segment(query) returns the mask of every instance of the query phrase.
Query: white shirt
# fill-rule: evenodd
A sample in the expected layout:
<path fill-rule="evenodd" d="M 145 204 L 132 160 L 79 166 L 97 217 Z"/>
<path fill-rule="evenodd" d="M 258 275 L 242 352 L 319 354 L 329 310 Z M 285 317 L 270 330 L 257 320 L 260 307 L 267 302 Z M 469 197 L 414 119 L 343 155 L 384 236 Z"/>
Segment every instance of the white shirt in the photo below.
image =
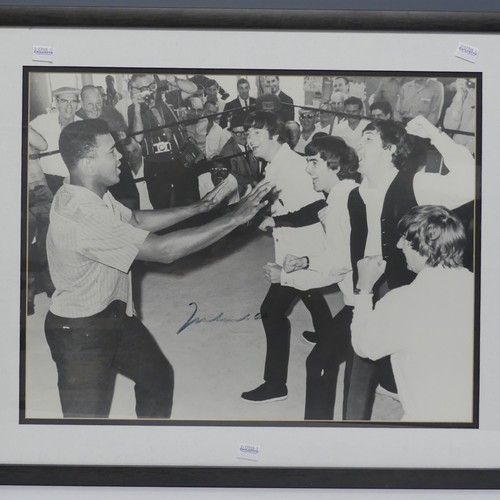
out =
<path fill-rule="evenodd" d="M 473 401 L 474 293 L 474 275 L 464 268 L 450 269 L 440 268 L 426 268 L 419 273 L 413 283 L 390 291 L 372 308 L 372 295 L 357 295 L 351 331 L 353 346 L 358 355 L 375 360 L 390 355 L 400 400 L 404 410 L 403 420 L 424 421 L 471 422 Z"/>
<path fill-rule="evenodd" d="M 307 163 L 305 158 L 292 151 L 287 144 L 283 144 L 266 168 L 265 178 L 275 185 L 278 192 L 278 199 L 271 205 L 271 213 L 273 217 L 295 212 L 308 205 L 319 200 L 324 199 L 323 195 L 314 191 L 311 177 L 306 172 Z M 309 255 L 322 252 L 326 244 L 326 238 L 321 222 L 308 226 L 296 228 L 292 227 L 278 227 L 273 229 L 273 236 L 275 243 L 275 263 L 282 265 L 286 253 L 298 256 Z"/>
<path fill-rule="evenodd" d="M 123 117 L 128 128 L 129 125 L 128 120 L 128 110 L 129 106 L 133 103 L 132 99 L 127 95 L 117 102 L 115 106 L 115 109 L 120 112 L 120 113 Z"/>
<path fill-rule="evenodd" d="M 363 180 L 359 189 L 360 194 L 366 206 L 367 222 L 368 231 L 365 249 L 365 256 L 378 255 L 382 255 L 382 229 L 380 221 L 386 194 L 389 187 L 398 173 L 397 169 L 394 167 L 388 171 L 384 177 L 380 179 L 379 183 L 376 188 L 371 188 L 366 179 Z"/>
<path fill-rule="evenodd" d="M 313 137 L 318 131 L 318 127 L 316 124 L 314 130 L 310 135 L 309 137 L 306 141 L 303 137 L 301 132 L 300 137 L 294 149 L 295 152 L 303 154 L 305 153 L 305 146 L 310 143 Z"/>
<path fill-rule="evenodd" d="M 334 135 L 333 130 L 334 130 L 333 127 L 335 123 L 335 120 L 334 123 L 330 125 L 325 126 L 324 128 L 320 128 L 318 131 L 322 133 L 326 133 L 328 135 Z M 321 127 L 320 123 L 319 125 L 318 123 L 318 127 Z M 334 119 L 337 120 L 337 118 Z"/>
<path fill-rule="evenodd" d="M 351 148 L 357 149 L 359 143 L 361 139 L 363 131 L 370 122 L 365 119 L 361 119 L 355 129 L 352 129 L 348 124 L 347 119 L 339 121 L 335 124 L 332 132 L 332 136 L 337 136 L 342 138 Z"/>
<path fill-rule="evenodd" d="M 140 210 L 153 210 L 154 208 L 151 203 L 148 190 L 146 181 L 144 177 L 144 163 L 143 159 L 142 159 L 140 168 L 138 170 L 136 174 L 133 169 L 130 169 L 134 180 L 139 179 L 143 179 L 135 182 L 136 187 L 139 195 L 139 204 Z"/>
<path fill-rule="evenodd" d="M 61 131 L 61 126 L 59 122 L 59 112 L 52 112 L 47 114 L 43 114 L 38 116 L 29 123 L 45 140 L 48 146 L 46 152 L 59 151 L 59 139 Z M 59 152 L 51 155 L 40 158 L 40 164 L 42 169 L 45 174 L 54 175 L 65 177 L 69 177 L 69 172 Z M 79 121 L 80 119 L 76 114 L 73 121 Z"/>
<path fill-rule="evenodd" d="M 282 272 L 281 283 L 302 290 L 306 290 L 315 287 L 322 287 L 338 282 L 344 297 L 344 304 L 354 306 L 353 284 L 349 249 L 350 243 L 350 221 L 347 206 L 347 201 L 349 194 L 358 184 L 353 180 L 345 179 L 334 185 L 327 198 L 328 207 L 325 227 L 327 242 L 327 246 L 322 253 L 309 254 L 309 269 L 288 273 Z M 342 241 L 337 241 L 337 235 L 341 235 Z"/>
<path fill-rule="evenodd" d="M 422 170 L 415 175 L 413 183 L 414 192 L 418 205 L 442 205 L 452 210 L 474 199 L 475 191 L 475 161 L 469 151 L 463 146 L 456 143 L 443 132 L 433 143 L 443 157 L 444 162 L 450 171 L 447 175 L 441 175 L 437 173 L 429 173 Z M 360 194 L 367 207 L 367 214 L 368 236 L 364 255 L 382 255 L 381 226 L 380 219 L 386 194 L 392 180 L 397 174 L 395 167 L 388 173 L 388 177 L 379 184 L 377 188 L 369 191 L 367 181 L 363 180 L 360 187 Z M 336 227 L 334 238 L 338 241 L 346 241 L 342 237 L 340 227 Z"/>
<path fill-rule="evenodd" d="M 130 223 L 132 212 L 114 199 L 108 191 L 102 199 L 95 193 L 83 187 L 67 184 L 63 184 L 54 197 L 50 214 L 50 223 L 47 238 L 47 251 L 50 273 L 56 289 L 52 298 L 51 312 L 56 315 L 69 318 L 87 317 L 102 311 L 114 300 L 120 300 L 127 303 L 127 315 L 133 315 L 133 308 L 130 281 L 130 267 L 149 232 L 133 227 Z"/>
<path fill-rule="evenodd" d="M 231 137 L 231 133 L 227 130 L 221 128 L 217 123 L 213 123 L 212 127 L 206 137 L 206 156 L 208 160 L 219 154 L 224 146 Z"/>

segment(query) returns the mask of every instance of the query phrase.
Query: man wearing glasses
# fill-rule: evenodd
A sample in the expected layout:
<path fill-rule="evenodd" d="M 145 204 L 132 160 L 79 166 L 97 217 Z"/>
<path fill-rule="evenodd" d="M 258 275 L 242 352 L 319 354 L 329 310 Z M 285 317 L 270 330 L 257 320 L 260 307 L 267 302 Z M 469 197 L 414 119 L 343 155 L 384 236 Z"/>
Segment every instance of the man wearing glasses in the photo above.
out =
<path fill-rule="evenodd" d="M 146 180 L 152 180 L 148 184 L 152 188 L 149 193 L 152 205 L 156 209 L 190 204 L 199 198 L 196 176 L 185 161 L 184 153 L 188 144 L 188 138 L 184 128 L 176 126 L 160 128 L 165 125 L 176 123 L 178 119 L 173 109 L 163 101 L 156 82 L 154 76 L 150 74 L 133 74 L 130 83 L 130 90 L 132 102 L 128 109 L 129 132 L 142 146 L 144 157 L 144 169 Z M 174 78 L 176 84 L 183 93 L 185 99 L 196 91 L 196 85 L 191 82 Z"/>
<path fill-rule="evenodd" d="M 30 122 L 31 127 L 43 137 L 47 143 L 47 147 L 46 151 L 54 153 L 40 158 L 41 168 L 45 174 L 48 186 L 54 195 L 69 174 L 66 166 L 59 152 L 59 147 L 58 143 L 60 134 L 62 129 L 69 124 L 81 119 L 75 115 L 79 104 L 79 98 L 80 90 L 76 88 L 66 87 L 61 87 L 51 92 L 55 102 L 56 112 L 49 113 L 40 115 Z"/>
<path fill-rule="evenodd" d="M 299 109 L 299 119 L 301 127 L 301 131 L 299 140 L 294 149 L 298 154 L 304 154 L 305 147 L 312 139 L 314 135 L 318 130 L 316 125 L 317 117 L 317 112 L 305 109 Z"/>
<path fill-rule="evenodd" d="M 231 172 L 236 178 L 238 183 L 239 196 L 243 196 L 247 189 L 248 185 L 254 187 L 263 176 L 260 171 L 259 162 L 247 146 L 247 140 L 248 134 L 244 128 L 244 120 L 245 116 L 241 114 L 236 114 L 232 117 L 229 129 L 232 137 L 227 142 L 222 149 L 220 155 L 223 157 L 232 156 L 237 154 L 246 153 L 245 155 L 230 158 Z"/>

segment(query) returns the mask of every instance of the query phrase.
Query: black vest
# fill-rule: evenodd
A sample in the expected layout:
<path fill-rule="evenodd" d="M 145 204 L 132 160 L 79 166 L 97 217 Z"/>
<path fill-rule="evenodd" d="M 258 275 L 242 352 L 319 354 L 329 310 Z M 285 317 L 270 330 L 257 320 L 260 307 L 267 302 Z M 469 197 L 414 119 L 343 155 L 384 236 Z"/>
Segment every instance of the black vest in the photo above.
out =
<path fill-rule="evenodd" d="M 413 181 L 415 172 L 406 172 L 400 171 L 396 176 L 389 187 L 385 197 L 380 221 L 382 236 L 382 255 L 387 264 L 385 273 L 380 282 L 386 280 L 390 289 L 411 283 L 416 275 L 407 269 L 406 260 L 402 252 L 396 246 L 401 236 L 397 230 L 397 225 L 401 217 L 411 208 L 418 205 L 413 189 Z M 354 287 L 358 279 L 357 262 L 365 256 L 365 249 L 368 232 L 366 207 L 359 192 L 359 187 L 351 191 L 348 201 L 351 228 L 350 245 Z"/>

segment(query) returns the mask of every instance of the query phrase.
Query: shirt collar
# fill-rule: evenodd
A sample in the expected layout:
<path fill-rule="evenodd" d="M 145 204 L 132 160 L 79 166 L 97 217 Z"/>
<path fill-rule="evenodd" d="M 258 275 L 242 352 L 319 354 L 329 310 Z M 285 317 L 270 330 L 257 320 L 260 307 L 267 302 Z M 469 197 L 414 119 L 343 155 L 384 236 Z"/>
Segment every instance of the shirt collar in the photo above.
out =
<path fill-rule="evenodd" d="M 363 179 L 360 186 L 360 193 L 363 198 L 367 195 L 378 193 L 378 194 L 385 195 L 389 187 L 398 173 L 398 170 L 394 167 L 389 169 L 380 180 L 377 187 L 369 187 L 367 178 Z"/>

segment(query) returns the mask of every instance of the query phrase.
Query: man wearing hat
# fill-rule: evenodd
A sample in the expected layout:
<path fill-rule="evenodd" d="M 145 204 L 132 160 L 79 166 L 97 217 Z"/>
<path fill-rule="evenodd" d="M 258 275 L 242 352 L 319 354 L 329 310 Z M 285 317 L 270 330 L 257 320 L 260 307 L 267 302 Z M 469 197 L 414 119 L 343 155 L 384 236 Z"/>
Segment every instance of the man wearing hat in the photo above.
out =
<path fill-rule="evenodd" d="M 44 138 L 48 146 L 46 151 L 55 153 L 40 158 L 41 167 L 46 176 L 48 186 L 54 194 L 62 184 L 64 179 L 69 175 L 68 170 L 59 152 L 59 137 L 62 129 L 67 125 L 81 119 L 75 115 L 79 104 L 79 99 L 80 89 L 69 87 L 60 87 L 52 92 L 57 112 L 52 112 L 40 115 L 30 122 L 31 127 Z"/>
<path fill-rule="evenodd" d="M 220 152 L 220 156 L 225 157 L 243 153 L 247 154 L 230 158 L 231 172 L 238 182 L 238 188 L 240 196 L 244 195 L 248 185 L 255 186 L 263 176 L 260 172 L 260 167 L 259 162 L 247 147 L 247 133 L 244 128 L 244 124 L 245 114 L 234 114 L 228 129 L 231 133 L 231 137 L 226 143 Z"/>

